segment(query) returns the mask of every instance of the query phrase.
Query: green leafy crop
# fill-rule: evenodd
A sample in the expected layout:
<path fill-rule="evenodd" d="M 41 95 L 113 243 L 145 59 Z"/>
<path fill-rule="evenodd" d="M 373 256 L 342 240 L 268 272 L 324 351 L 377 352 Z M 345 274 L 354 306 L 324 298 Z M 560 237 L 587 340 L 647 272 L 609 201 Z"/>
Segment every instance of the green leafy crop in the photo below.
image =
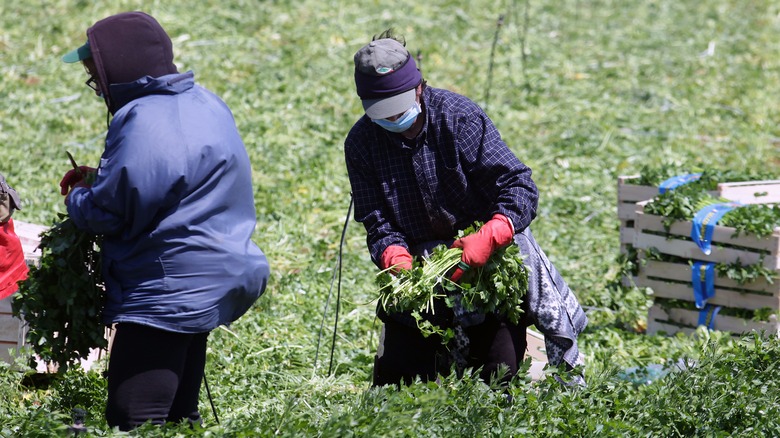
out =
<path fill-rule="evenodd" d="M 645 207 L 645 212 L 664 217 L 663 224 L 668 229 L 674 221 L 691 221 L 699 210 L 711 204 L 730 202 L 726 199 L 715 197 L 698 187 L 686 185 L 659 195 Z M 774 230 L 780 223 L 780 207 L 773 204 L 748 204 L 733 209 L 725 214 L 719 221 L 719 225 L 735 228 L 735 235 L 749 234 L 759 237 L 764 237 L 772 234 Z"/>
<path fill-rule="evenodd" d="M 678 165 L 672 164 L 663 164 L 659 165 L 649 165 L 643 166 L 640 172 L 639 185 L 657 186 L 667 179 L 679 175 L 690 173 L 699 173 L 702 175 L 696 180 L 685 185 L 694 187 L 698 190 L 716 190 L 719 183 L 746 181 L 772 180 L 778 177 L 775 173 L 751 169 L 721 169 L 709 168 L 703 169 L 699 167 L 695 166 L 685 169 Z"/>
<path fill-rule="evenodd" d="M 438 245 L 429 257 L 415 260 L 411 270 L 401 270 L 396 274 L 391 273 L 393 268 L 380 272 L 377 278 L 380 296 L 379 300 L 384 309 L 389 312 L 412 312 L 422 332 L 427 335 L 435 333 L 440 335 L 446 343 L 451 334 L 447 330 L 422 319 L 421 312 L 432 312 L 434 300 L 443 298 L 448 307 L 452 308 L 459 304 L 466 310 L 487 313 L 495 312 L 506 316 L 512 323 L 517 323 L 522 313 L 522 299 L 528 288 L 528 275 L 523 262 L 523 258 L 517 246 L 510 245 L 494 252 L 485 266 L 466 270 L 458 283 L 450 280 L 451 271 L 457 266 L 461 259 L 462 249 Z M 474 233 L 479 224 L 459 233 L 459 237 Z"/>
<path fill-rule="evenodd" d="M 23 318 L 30 327 L 26 338 L 41 359 L 59 364 L 58 372 L 64 372 L 79 359 L 87 357 L 91 348 L 106 348 L 107 342 L 104 336 L 104 327 L 100 318 L 105 296 L 100 270 L 101 262 L 99 251 L 100 242 L 99 238 L 78 229 L 72 221 L 61 214 L 61 222 L 56 223 L 41 236 L 40 248 L 42 252 L 40 266 L 31 268 L 28 279 L 20 284 L 20 288 L 12 303 L 12 308 L 15 315 Z"/>

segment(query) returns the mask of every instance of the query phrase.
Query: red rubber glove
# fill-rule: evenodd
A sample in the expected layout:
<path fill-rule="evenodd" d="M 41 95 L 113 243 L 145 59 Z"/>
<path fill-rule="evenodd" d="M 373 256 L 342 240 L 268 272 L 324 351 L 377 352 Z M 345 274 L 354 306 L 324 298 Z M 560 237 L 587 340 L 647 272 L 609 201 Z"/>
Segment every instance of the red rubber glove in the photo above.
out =
<path fill-rule="evenodd" d="M 76 186 L 79 182 L 83 181 L 88 174 L 95 173 L 96 169 L 91 167 L 85 166 L 79 166 L 79 170 L 73 169 L 70 170 L 65 174 L 60 183 L 61 190 L 61 194 L 64 196 L 68 194 L 70 190 Z"/>
<path fill-rule="evenodd" d="M 513 226 L 507 217 L 501 214 L 495 214 L 492 219 L 485 223 L 477 232 L 457 240 L 453 243 L 452 247 L 462 249 L 463 253 L 461 257 L 462 262 L 469 267 L 480 267 L 485 265 L 494 251 L 508 245 L 512 242 L 514 234 Z M 459 264 L 451 277 L 453 281 L 458 281 L 464 270 Z"/>
<path fill-rule="evenodd" d="M 409 270 L 412 268 L 412 257 L 408 250 L 404 247 L 399 245 L 391 245 L 386 248 L 381 257 L 381 266 L 383 270 L 393 267 L 392 272 L 397 273 L 400 269 Z"/>

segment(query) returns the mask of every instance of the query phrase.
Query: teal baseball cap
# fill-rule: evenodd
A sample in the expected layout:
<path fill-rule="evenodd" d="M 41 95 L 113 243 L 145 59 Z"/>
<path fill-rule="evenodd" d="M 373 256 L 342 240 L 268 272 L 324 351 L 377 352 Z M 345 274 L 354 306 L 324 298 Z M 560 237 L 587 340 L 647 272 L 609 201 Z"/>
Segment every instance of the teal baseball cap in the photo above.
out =
<path fill-rule="evenodd" d="M 62 57 L 62 61 L 68 63 L 73 63 L 81 61 L 88 58 L 92 57 L 89 43 L 88 41 L 83 45 L 76 49 L 69 52 Z"/>

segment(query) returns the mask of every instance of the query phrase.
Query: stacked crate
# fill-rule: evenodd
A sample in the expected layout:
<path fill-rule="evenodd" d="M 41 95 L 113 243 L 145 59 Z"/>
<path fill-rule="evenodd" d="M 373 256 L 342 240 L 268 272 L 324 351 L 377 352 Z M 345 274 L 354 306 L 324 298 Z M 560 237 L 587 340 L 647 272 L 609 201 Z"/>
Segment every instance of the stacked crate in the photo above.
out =
<path fill-rule="evenodd" d="M 11 304 L 14 295 L 12 295 L 0 300 L 0 361 L 8 362 L 12 361 L 12 352 L 24 346 L 26 331 L 23 321 L 13 316 Z M 46 228 L 42 226 L 14 220 L 14 228 L 21 241 L 27 266 L 36 266 L 40 258 L 40 251 L 38 247 L 40 240 L 39 236 Z"/>
<path fill-rule="evenodd" d="M 637 203 L 647 201 L 655 197 L 659 192 L 659 188 L 654 186 L 638 185 L 639 175 L 631 176 L 618 176 L 617 201 L 617 213 L 620 224 L 620 251 L 624 254 L 628 253 L 630 248 L 634 243 L 634 237 Z"/>
<path fill-rule="evenodd" d="M 24 334 L 23 327 L 19 320 L 12 315 L 11 300 L 10 296 L 0 300 L 0 361 L 11 363 L 13 351 L 21 347 L 24 343 Z"/>
<path fill-rule="evenodd" d="M 763 238 L 747 235 L 735 236 L 737 230 L 727 227 L 715 226 L 711 243 L 713 251 L 707 256 L 690 237 L 692 225 L 691 221 L 675 221 L 668 230 L 663 226 L 664 217 L 644 213 L 644 207 L 649 201 L 642 201 L 635 204 L 632 226 L 630 230 L 633 239 L 630 243 L 638 252 L 640 259 L 638 277 L 633 280 L 637 286 L 651 288 L 655 298 L 694 303 L 694 292 L 691 262 L 697 261 L 729 264 L 739 261 L 743 266 L 762 262 L 764 267 L 780 274 L 780 228 L 776 228 L 771 236 Z M 664 332 L 671 334 L 679 332 L 690 333 L 699 325 L 701 315 L 711 329 L 739 334 L 755 330 L 780 335 L 780 324 L 774 314 L 765 321 L 758 321 L 712 312 L 712 309 L 727 308 L 751 311 L 768 308 L 776 313 L 780 308 L 780 280 L 770 283 L 762 279 L 748 283 L 741 284 L 716 274 L 714 280 L 714 296 L 707 301 L 708 307 L 702 310 L 693 310 L 654 303 L 648 314 L 648 333 Z M 780 202 L 780 181 L 750 181 L 752 182 L 721 183 L 713 195 L 745 204 Z M 679 262 L 662 262 L 645 258 L 642 254 L 650 249 L 660 254 L 676 257 Z"/>
<path fill-rule="evenodd" d="M 636 210 L 636 203 L 652 200 L 659 192 L 659 188 L 655 186 L 639 185 L 640 175 L 619 176 L 617 191 L 617 213 L 620 224 L 620 253 L 627 253 L 629 247 L 633 246 L 635 230 Z M 766 203 L 780 203 L 780 180 L 771 180 L 769 181 L 755 181 L 720 183 L 716 191 L 709 193 L 714 196 L 741 202 L 745 204 Z"/>
<path fill-rule="evenodd" d="M 620 248 L 620 252 L 625 255 L 636 257 L 633 253 L 636 227 L 635 227 L 637 203 L 649 201 L 659 194 L 659 187 L 638 184 L 640 178 L 639 174 L 630 176 L 618 176 L 617 201 L 617 213 L 620 224 L 619 230 Z M 638 285 L 635 278 L 623 278 L 621 283 L 625 286 Z M 717 196 L 720 194 L 712 191 L 712 195 Z M 631 261 L 638 262 L 635 259 Z"/>
<path fill-rule="evenodd" d="M 637 184 L 641 176 L 637 175 L 631 176 L 621 176 L 618 178 L 617 197 L 617 215 L 620 223 L 619 232 L 620 253 L 632 258 L 632 261 L 636 262 L 636 256 L 633 252 L 637 203 L 647 201 L 656 196 L 659 192 L 658 187 L 642 185 Z M 636 279 L 628 276 L 620 280 L 625 287 L 630 287 L 636 283 Z"/>

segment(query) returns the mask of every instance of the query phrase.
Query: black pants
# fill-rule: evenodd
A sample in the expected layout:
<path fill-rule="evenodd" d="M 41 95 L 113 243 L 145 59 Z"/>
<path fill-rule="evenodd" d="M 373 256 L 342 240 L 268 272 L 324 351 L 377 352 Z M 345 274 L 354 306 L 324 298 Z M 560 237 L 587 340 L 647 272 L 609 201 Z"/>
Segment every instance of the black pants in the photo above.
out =
<path fill-rule="evenodd" d="M 378 386 L 402 383 L 408 385 L 418 376 L 424 381 L 435 380 L 438 374 L 446 375 L 451 371 L 452 363 L 447 350 L 442 344 L 438 336 L 423 337 L 418 328 L 409 326 L 389 318 L 385 322 L 374 366 L 373 385 Z M 516 326 L 493 315 L 487 315 L 484 323 L 466 328 L 465 331 L 470 341 L 468 361 L 468 367 L 475 369 L 480 368 L 480 378 L 487 382 L 497 376 L 497 372 L 503 364 L 508 368 L 508 375 L 500 376 L 505 382 L 516 374 L 525 354 L 526 344 L 526 322 L 521 320 Z"/>
<path fill-rule="evenodd" d="M 130 430 L 148 421 L 152 423 L 177 422 L 187 419 L 193 422 L 199 422 L 198 401 L 201 381 L 204 374 L 208 333 L 190 334 L 175 333 L 136 324 L 117 324 L 109 361 L 108 376 L 108 393 L 106 416 L 109 426 L 125 431 Z"/>

